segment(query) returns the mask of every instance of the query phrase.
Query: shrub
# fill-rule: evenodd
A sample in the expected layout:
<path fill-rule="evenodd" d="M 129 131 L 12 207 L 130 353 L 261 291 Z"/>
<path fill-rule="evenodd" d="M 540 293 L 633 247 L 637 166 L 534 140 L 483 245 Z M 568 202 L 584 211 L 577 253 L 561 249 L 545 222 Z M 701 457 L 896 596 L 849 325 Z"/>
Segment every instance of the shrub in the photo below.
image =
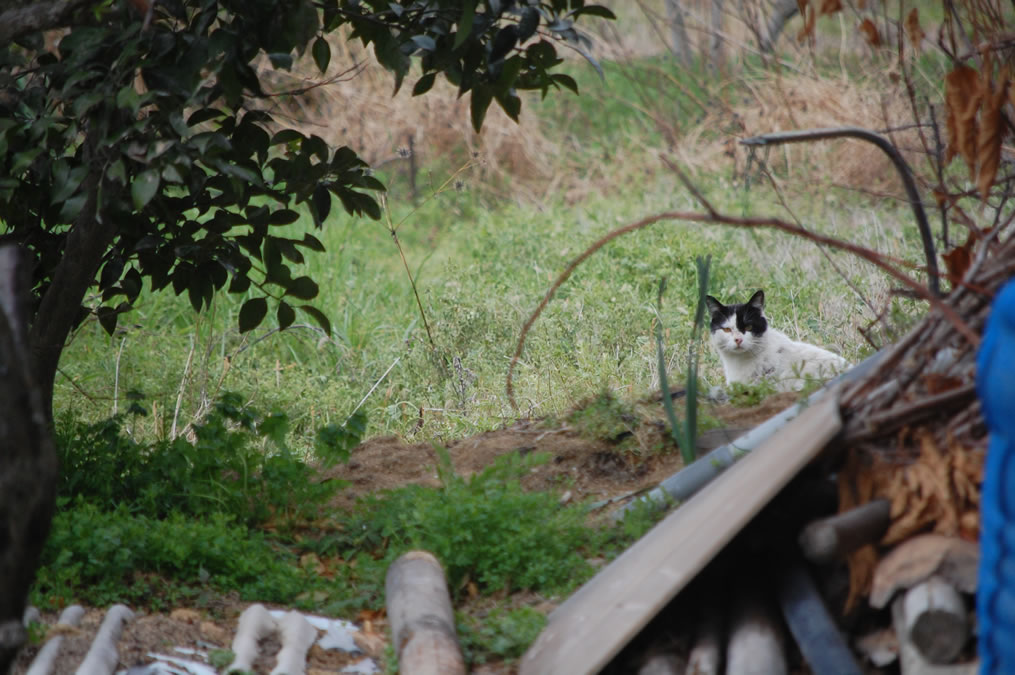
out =
<path fill-rule="evenodd" d="M 314 470 L 285 446 L 289 418 L 282 412 L 263 416 L 250 407 L 243 406 L 241 396 L 229 392 L 221 397 L 203 423 L 194 426 L 194 443 L 182 437 L 148 444 L 139 443 L 122 434 L 123 415 L 91 424 L 63 423 L 57 431 L 57 445 L 62 467 L 59 495 L 69 499 L 80 497 L 106 510 L 126 506 L 131 512 L 161 519 L 174 512 L 195 516 L 224 513 L 251 527 L 273 519 L 277 525 L 287 525 L 299 519 L 314 517 L 322 505 L 343 485 L 340 481 L 315 482 Z M 363 415 L 354 415 L 344 427 L 326 427 L 318 432 L 317 452 L 329 461 L 345 460 L 366 429 Z"/>
<path fill-rule="evenodd" d="M 104 606 L 114 602 L 153 602 L 153 596 L 164 597 L 171 603 L 177 597 L 198 593 L 203 585 L 218 591 L 237 591 L 245 599 L 272 602 L 289 602 L 321 581 L 295 564 L 295 555 L 270 541 L 262 533 L 250 531 L 230 516 L 214 514 L 201 521 L 186 518 L 177 512 L 163 519 L 131 514 L 124 505 L 108 512 L 78 498 L 72 505 L 62 500 L 45 547 L 33 592 L 33 601 L 41 607 L 52 608 L 75 602 Z"/>

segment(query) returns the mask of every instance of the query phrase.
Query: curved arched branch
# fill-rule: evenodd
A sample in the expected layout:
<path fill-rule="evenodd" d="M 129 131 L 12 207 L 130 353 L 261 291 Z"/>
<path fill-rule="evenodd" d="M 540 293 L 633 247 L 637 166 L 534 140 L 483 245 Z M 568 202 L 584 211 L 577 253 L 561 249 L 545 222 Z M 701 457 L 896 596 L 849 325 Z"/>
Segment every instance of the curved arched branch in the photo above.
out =
<path fill-rule="evenodd" d="M 807 230 L 788 222 L 775 218 L 744 218 L 728 216 L 719 213 L 666 212 L 650 216 L 612 231 L 598 240 L 570 262 L 548 290 L 540 303 L 522 327 L 516 349 L 509 365 L 506 381 L 506 392 L 513 411 L 518 410 L 513 391 L 513 371 L 521 355 L 528 332 L 559 288 L 580 264 L 607 243 L 620 236 L 643 228 L 660 221 L 675 220 L 717 224 L 739 227 L 776 229 L 796 235 L 817 243 L 850 252 L 878 267 L 925 299 L 933 308 L 938 310 L 974 348 L 979 346 L 980 338 L 951 306 L 947 305 L 931 291 L 887 262 L 889 258 L 871 249 Z"/>
<path fill-rule="evenodd" d="M 936 297 L 941 297 L 938 267 L 933 239 L 928 220 L 909 165 L 888 139 L 869 130 L 857 127 L 836 127 L 784 132 L 774 132 L 740 140 L 741 144 L 752 146 L 761 146 L 849 137 L 867 141 L 877 146 L 891 159 L 904 185 L 921 236 L 927 264 L 928 284 L 931 293 Z"/>

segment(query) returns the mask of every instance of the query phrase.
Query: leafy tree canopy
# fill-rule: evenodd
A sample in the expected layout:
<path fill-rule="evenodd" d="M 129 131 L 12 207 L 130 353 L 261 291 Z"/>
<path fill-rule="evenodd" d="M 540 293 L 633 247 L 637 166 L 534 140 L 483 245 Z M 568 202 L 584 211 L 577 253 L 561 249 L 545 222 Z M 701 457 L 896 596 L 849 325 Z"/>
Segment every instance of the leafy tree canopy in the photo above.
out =
<path fill-rule="evenodd" d="M 302 262 L 305 251 L 324 251 L 317 237 L 287 238 L 284 227 L 298 219 L 297 208 L 304 204 L 319 227 L 329 215 L 335 198 L 351 214 L 379 218 L 380 210 L 373 193 L 385 189 L 352 149 L 330 149 L 321 138 L 278 126 L 260 103 L 269 96 L 258 71 L 262 68 L 288 69 L 308 50 L 322 75 L 331 61 L 327 35 L 344 25 L 394 73 L 397 90 L 418 62 L 413 94 L 425 94 L 440 73 L 471 98 L 472 125 L 478 130 L 492 101 L 517 121 L 521 106 L 518 90 L 578 89 L 569 75 L 554 72 L 562 43 L 585 53 L 586 40 L 574 26 L 584 16 L 613 18 L 609 10 L 577 0 L 522 2 L 507 0 L 356 1 L 322 0 L 0 0 L 0 150 L 0 235 L 30 251 L 34 265 L 31 343 L 37 375 L 49 399 L 59 354 L 70 332 L 93 310 L 107 332 L 140 295 L 145 277 L 155 291 L 170 286 L 200 310 L 217 290 L 254 294 L 240 309 L 240 330 L 252 330 L 273 310 L 281 329 L 291 325 L 298 309 L 329 330 L 328 318 L 310 303 L 319 291 L 312 278 L 292 275 L 290 264 Z M 85 293 L 96 282 L 102 299 L 96 309 L 84 306 Z"/>

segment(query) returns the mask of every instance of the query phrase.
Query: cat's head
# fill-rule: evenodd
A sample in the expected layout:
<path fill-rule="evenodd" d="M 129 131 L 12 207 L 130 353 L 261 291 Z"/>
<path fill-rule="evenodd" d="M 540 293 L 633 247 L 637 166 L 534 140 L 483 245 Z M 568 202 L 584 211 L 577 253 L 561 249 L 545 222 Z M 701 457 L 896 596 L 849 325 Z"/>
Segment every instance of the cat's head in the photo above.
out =
<path fill-rule="evenodd" d="M 706 303 L 711 315 L 710 329 L 712 342 L 720 352 L 744 355 L 750 354 L 760 349 L 768 324 L 764 314 L 764 292 L 760 289 L 751 296 L 747 303 L 724 305 L 712 296 L 706 296 Z"/>

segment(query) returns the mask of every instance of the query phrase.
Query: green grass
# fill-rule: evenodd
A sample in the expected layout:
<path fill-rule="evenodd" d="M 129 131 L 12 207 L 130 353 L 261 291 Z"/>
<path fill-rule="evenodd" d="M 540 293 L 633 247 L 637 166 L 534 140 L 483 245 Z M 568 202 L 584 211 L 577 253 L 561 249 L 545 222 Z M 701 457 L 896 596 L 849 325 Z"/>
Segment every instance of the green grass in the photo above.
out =
<path fill-rule="evenodd" d="M 219 294 L 210 310 L 195 317 L 186 298 L 167 293 L 143 294 L 137 310 L 123 318 L 120 333 L 110 339 L 95 322 L 86 322 L 63 355 L 55 408 L 91 420 L 111 414 L 116 391 L 118 410 L 126 408 L 125 392 L 136 391 L 154 413 L 139 424 L 140 431 L 162 437 L 170 435 L 179 389 L 184 390 L 176 433 L 207 410 L 207 403 L 224 389 L 243 392 L 261 409 L 288 412 L 296 448 L 309 448 L 317 426 L 342 422 L 391 365 L 396 364 L 365 402 L 372 434 L 409 432 L 421 408 L 442 410 L 441 422 L 427 426 L 437 438 L 466 434 L 501 424 L 514 416 L 504 395 L 505 372 L 522 324 L 568 261 L 609 230 L 660 210 L 697 208 L 667 173 L 646 179 L 640 192 L 600 196 L 574 207 L 552 200 L 538 208 L 517 204 L 491 211 L 477 206 L 482 197 L 471 192 L 447 192 L 422 207 L 399 228 L 399 237 L 415 278 L 437 349 L 430 346 L 397 251 L 387 230 L 379 223 L 336 218 L 320 232 L 329 252 L 308 258 L 305 271 L 322 284 L 316 305 L 328 314 L 335 328 L 330 339 L 309 327 L 271 334 L 266 326 L 248 335 L 237 334 L 237 313 L 243 298 Z M 755 288 L 765 288 L 771 323 L 792 335 L 836 347 L 853 361 L 863 349 L 851 324 L 862 305 L 812 245 L 775 232 L 748 232 L 690 223 L 665 222 L 615 241 L 583 264 L 557 294 L 531 332 L 515 380 L 522 415 L 557 414 L 604 387 L 638 393 L 656 386 L 652 304 L 660 277 L 669 277 L 663 328 L 670 367 L 682 368 L 695 297 L 695 256 L 713 255 L 712 294 L 725 300 L 748 297 Z M 870 216 L 860 204 L 845 210 L 837 200 L 834 219 L 815 227 L 918 261 L 915 229 L 884 222 L 894 214 Z M 746 196 L 716 176 L 699 181 L 710 200 L 723 208 L 760 214 L 777 212 L 760 189 Z M 885 281 L 853 258 L 833 253 L 852 283 L 869 292 L 883 292 Z M 706 350 L 701 373 L 707 382 L 719 382 L 718 361 Z"/>

